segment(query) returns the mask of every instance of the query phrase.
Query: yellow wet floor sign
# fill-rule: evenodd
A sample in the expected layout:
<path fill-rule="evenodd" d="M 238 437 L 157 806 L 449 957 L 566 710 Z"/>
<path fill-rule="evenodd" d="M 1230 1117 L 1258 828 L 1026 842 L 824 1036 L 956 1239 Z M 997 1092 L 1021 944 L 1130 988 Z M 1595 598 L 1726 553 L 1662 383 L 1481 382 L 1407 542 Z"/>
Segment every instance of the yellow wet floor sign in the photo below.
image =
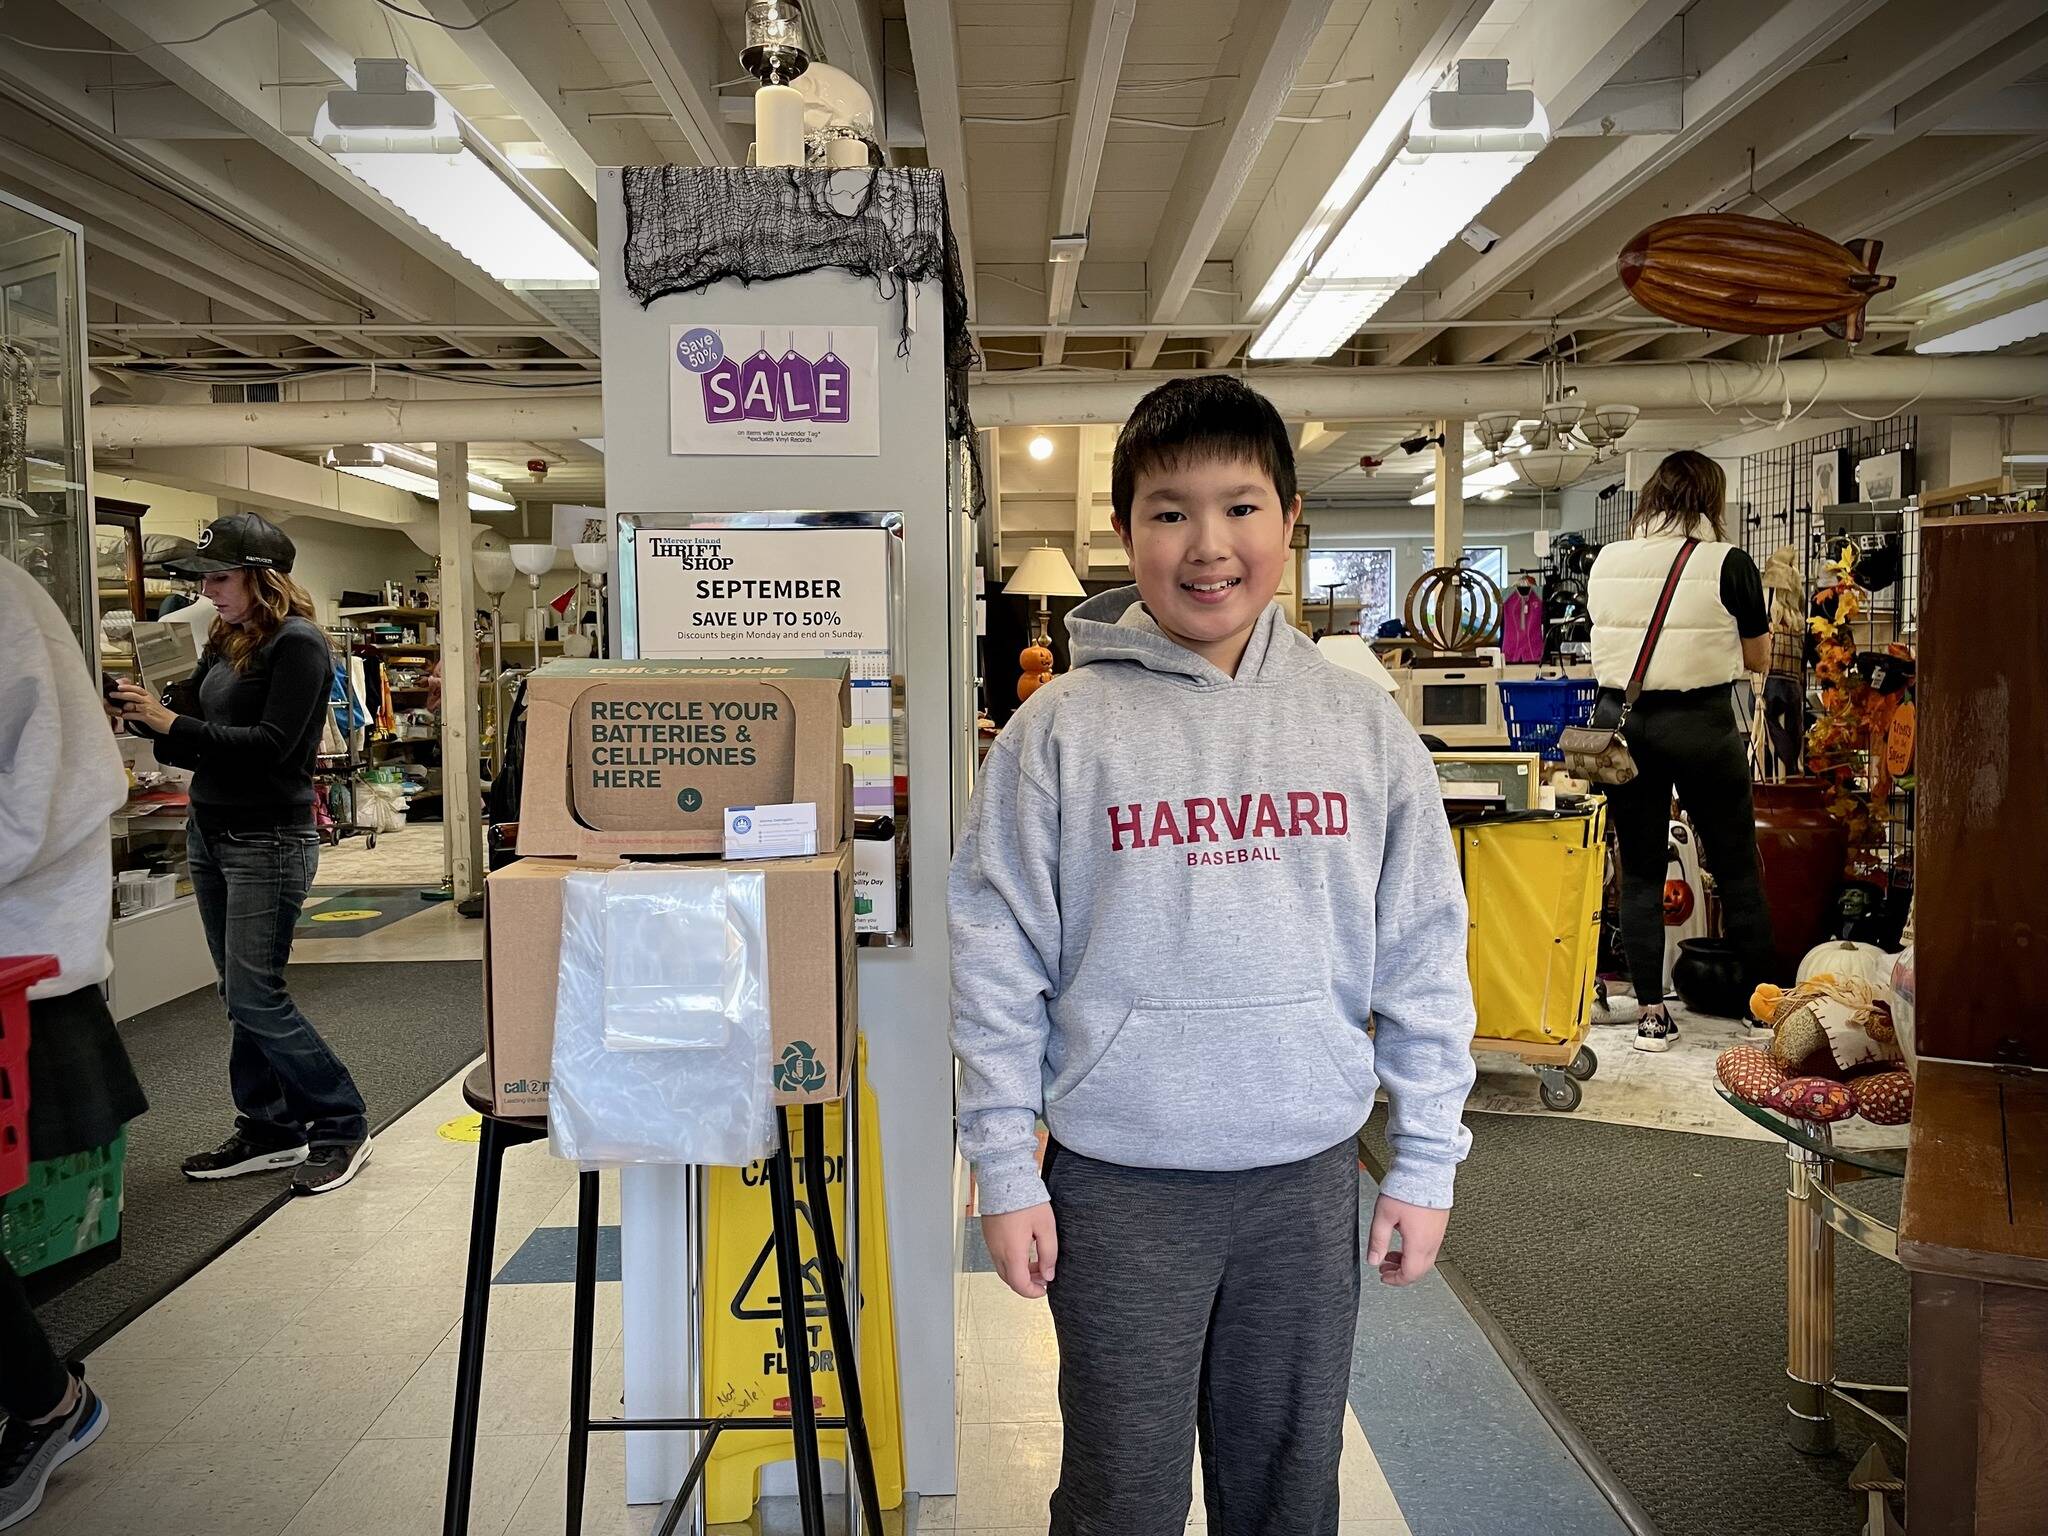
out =
<path fill-rule="evenodd" d="M 790 1414 L 778 1271 L 772 1245 L 772 1221 L 764 1166 L 759 1164 L 711 1170 L 706 1255 L 704 1354 L 705 1411 L 712 1416 L 785 1416 Z M 903 1490 L 901 1415 L 887 1243 L 878 1107 L 865 1082 L 865 1040 L 861 1041 L 860 1113 L 860 1380 L 880 1502 L 885 1509 L 900 1506 Z M 752 1431 L 721 1434 L 706 1474 L 708 1524 L 746 1522 L 758 1497 L 760 1468 L 791 1459 L 791 1437 L 785 1432 Z M 814 1242 L 799 1111 L 788 1111 L 795 1157 L 809 1353 L 815 1404 L 823 1417 L 842 1413 L 838 1360 L 832 1343 Z M 842 1104 L 824 1109 L 828 1193 L 834 1228 L 844 1252 Z M 820 1434 L 821 1452 L 828 1459 L 845 1460 L 843 1431 Z"/>

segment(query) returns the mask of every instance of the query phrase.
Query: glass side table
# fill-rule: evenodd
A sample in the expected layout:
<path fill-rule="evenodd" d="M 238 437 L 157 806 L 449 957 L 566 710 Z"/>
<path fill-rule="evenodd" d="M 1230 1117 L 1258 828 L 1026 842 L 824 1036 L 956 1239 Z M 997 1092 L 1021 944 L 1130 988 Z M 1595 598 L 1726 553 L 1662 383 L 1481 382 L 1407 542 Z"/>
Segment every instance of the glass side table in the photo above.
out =
<path fill-rule="evenodd" d="M 1735 1111 L 1785 1141 L 1788 1161 L 1786 1258 L 1788 1438 L 1794 1449 L 1811 1456 L 1831 1453 L 1836 1447 L 1835 1414 L 1844 1414 L 1904 1464 L 1906 1387 L 1843 1381 L 1836 1376 L 1835 1239 L 1837 1233 L 1891 1263 L 1898 1264 L 1896 1229 L 1840 1199 L 1836 1185 L 1870 1178 L 1903 1178 L 1907 1158 L 1904 1150 L 1844 1148 L 1835 1144 L 1830 1125 L 1793 1119 L 1771 1109 L 1746 1103 L 1717 1083 L 1716 1091 Z"/>

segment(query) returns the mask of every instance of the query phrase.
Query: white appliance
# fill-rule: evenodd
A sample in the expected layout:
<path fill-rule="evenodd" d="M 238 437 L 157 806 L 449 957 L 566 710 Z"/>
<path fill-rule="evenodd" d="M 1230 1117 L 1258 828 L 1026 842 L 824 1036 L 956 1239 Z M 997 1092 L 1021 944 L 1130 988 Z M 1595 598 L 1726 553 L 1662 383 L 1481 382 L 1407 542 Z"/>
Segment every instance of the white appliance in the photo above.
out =
<path fill-rule="evenodd" d="M 1400 698 L 1405 713 L 1420 734 L 1436 737 L 1449 747 L 1490 746 L 1506 742 L 1506 733 L 1498 688 L 1503 668 L 1497 656 L 1483 655 L 1474 657 L 1415 657 L 1407 669 Z"/>

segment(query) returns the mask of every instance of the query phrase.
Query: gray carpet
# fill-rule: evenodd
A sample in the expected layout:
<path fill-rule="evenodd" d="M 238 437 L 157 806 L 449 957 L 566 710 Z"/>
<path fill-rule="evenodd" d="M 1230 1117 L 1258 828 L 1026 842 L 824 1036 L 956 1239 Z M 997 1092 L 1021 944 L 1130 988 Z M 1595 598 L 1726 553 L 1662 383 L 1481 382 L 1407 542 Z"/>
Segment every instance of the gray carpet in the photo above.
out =
<path fill-rule="evenodd" d="M 1654 1520 L 1661 1536 L 1851 1536 L 1862 1529 L 1862 1500 L 1845 1483 L 1867 1442 L 1846 1433 L 1837 1456 L 1812 1460 L 1791 1451 L 1784 1438 L 1784 1159 L 1780 1145 L 1572 1121 L 1567 1117 L 1472 1115 L 1474 1149 L 1461 1174 L 1445 1255 L 1567 1417 Z M 1904 1382 L 1908 1298 L 1903 1273 L 1846 1241 L 1838 1241 L 1838 1369 L 1851 1380 Z M 1850 1199 L 1889 1222 L 1896 1222 L 1900 1180 L 1846 1186 Z M 1375 1159 L 1388 1156 L 1379 1116 L 1367 1134 Z"/>
<path fill-rule="evenodd" d="M 202 1184 L 184 1179 L 178 1166 L 191 1152 L 215 1145 L 233 1126 L 226 1071 L 229 1028 L 213 990 L 204 989 L 126 1021 L 121 1031 L 152 1107 L 129 1130 L 123 1233 L 119 1260 L 93 1270 L 92 1255 L 28 1281 L 42 1321 L 60 1355 L 87 1351 L 190 1276 L 290 1195 L 287 1173 Z M 349 1068 L 366 1100 L 373 1129 L 403 1114 L 483 1049 L 480 964 L 472 962 L 292 965 L 287 978 L 294 998 Z M 48 1296 L 52 1284 L 69 1281 L 67 1288 Z"/>

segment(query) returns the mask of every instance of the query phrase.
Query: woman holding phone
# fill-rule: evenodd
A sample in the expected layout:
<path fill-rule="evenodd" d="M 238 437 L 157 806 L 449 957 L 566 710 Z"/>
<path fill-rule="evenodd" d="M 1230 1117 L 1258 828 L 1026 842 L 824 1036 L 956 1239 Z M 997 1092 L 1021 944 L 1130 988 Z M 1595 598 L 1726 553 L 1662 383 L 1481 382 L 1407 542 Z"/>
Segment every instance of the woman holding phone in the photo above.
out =
<path fill-rule="evenodd" d="M 313 767 L 330 698 L 333 660 L 307 593 L 290 576 L 296 548 L 284 532 L 255 513 L 239 512 L 219 518 L 202 532 L 195 555 L 169 564 L 176 573 L 197 579 L 217 612 L 193 685 L 198 712 L 179 714 L 134 684 L 123 683 L 109 704 L 130 727 L 153 739 L 159 761 L 193 770 L 187 856 L 205 932 L 233 1031 L 228 1070 L 238 1123 L 226 1141 L 183 1162 L 186 1177 L 210 1181 L 292 1167 L 299 1193 L 322 1194 L 350 1182 L 372 1151 L 364 1102 L 347 1069 L 290 997 L 285 975 L 294 929 L 317 870 L 319 842 L 313 811 Z"/>

